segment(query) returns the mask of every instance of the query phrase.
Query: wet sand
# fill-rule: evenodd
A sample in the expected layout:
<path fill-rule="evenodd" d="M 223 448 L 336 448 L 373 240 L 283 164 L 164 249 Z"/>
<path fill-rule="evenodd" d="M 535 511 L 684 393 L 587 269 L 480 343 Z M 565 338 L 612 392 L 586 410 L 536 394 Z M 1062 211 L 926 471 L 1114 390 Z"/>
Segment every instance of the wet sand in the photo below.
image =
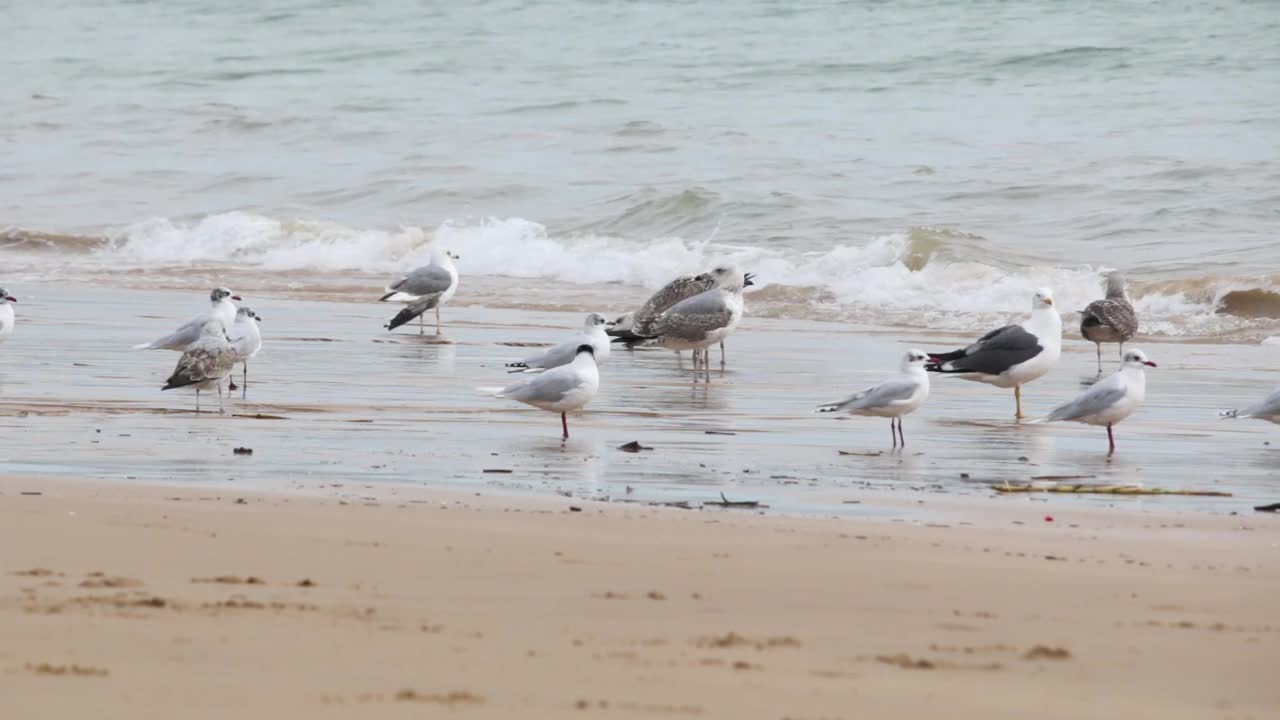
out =
<path fill-rule="evenodd" d="M 1280 706 L 1272 674 L 1280 646 L 1274 603 L 1280 584 L 1275 548 L 1280 535 L 1275 516 L 1223 517 L 1084 509 L 1058 512 L 1053 522 L 978 500 L 942 499 L 963 522 L 902 523 L 683 510 L 382 485 L 358 497 L 343 489 L 315 488 L 311 497 L 0 476 L 0 637 L 0 692 L 12 717 L 425 717 L 449 713 L 474 717 L 931 718 L 941 708 L 955 718 L 1265 718 Z"/>
<path fill-rule="evenodd" d="M 1219 421 L 1217 410 L 1248 403 L 1274 383 L 1275 348 L 1232 344 L 1142 342 L 1161 368 L 1149 373 L 1149 402 L 1116 430 L 1120 452 L 1108 461 L 1103 429 L 1067 424 L 1050 426 L 1015 424 L 1011 392 L 947 378 L 937 379 L 927 406 L 906 419 L 907 452 L 890 454 L 887 419 L 814 417 L 810 409 L 892 373 L 906 347 L 952 348 L 966 337 L 749 317 L 728 344 L 728 369 L 713 371 L 711 384 L 696 383 L 668 351 L 616 352 L 603 369 L 603 391 L 582 416 L 570 417 L 571 440 L 561 444 L 557 417 L 478 392 L 510 381 L 502 366 L 540 344 L 562 340 L 581 324 L 581 314 L 451 306 L 445 309 L 445 341 L 380 328 L 399 306 L 306 300 L 242 290 L 246 302 L 263 316 L 264 351 L 250 366 L 248 400 L 228 400 L 229 417 L 194 414 L 192 393 L 158 391 L 178 354 L 128 349 L 168 330 L 200 309 L 203 301 L 190 293 L 38 286 L 24 289 L 17 331 L 5 345 L 0 377 L 0 472 L 243 489 L 286 489 L 318 482 L 365 484 L 391 483 L 562 493 L 599 499 L 667 502 L 753 499 L 784 511 L 854 515 L 876 514 L 875 497 L 975 496 L 995 505 L 1027 508 L 1101 506 L 1230 512 L 1277 500 L 1280 445 L 1274 425 Z M 1077 496 L 995 497 L 991 485 L 1046 476 L 1080 476 L 1083 481 L 1233 492 L 1234 498 Z M 1093 345 L 1069 337 L 1062 364 L 1024 393 L 1029 413 L 1043 414 L 1094 378 Z M 633 454 L 616 449 L 632 440 L 654 449 Z M 253 447 L 253 456 L 232 456 L 234 447 Z"/>

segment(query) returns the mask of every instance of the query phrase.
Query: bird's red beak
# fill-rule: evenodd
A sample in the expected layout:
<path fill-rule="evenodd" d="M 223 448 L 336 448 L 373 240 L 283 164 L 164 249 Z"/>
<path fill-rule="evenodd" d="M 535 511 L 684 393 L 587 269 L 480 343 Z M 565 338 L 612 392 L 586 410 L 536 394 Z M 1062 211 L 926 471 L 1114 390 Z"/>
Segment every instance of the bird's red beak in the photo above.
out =
<path fill-rule="evenodd" d="M 229 298 L 237 301 L 241 301 L 243 299 L 239 296 L 237 295 L 233 295 Z"/>
<path fill-rule="evenodd" d="M 16 303 L 17 302 L 17 298 L 12 296 L 4 296 L 7 301 Z"/>
<path fill-rule="evenodd" d="M 1155 362 L 1149 361 L 1145 361 L 1144 363 L 1145 365 L 1153 368 L 1157 368 L 1158 366 Z"/>

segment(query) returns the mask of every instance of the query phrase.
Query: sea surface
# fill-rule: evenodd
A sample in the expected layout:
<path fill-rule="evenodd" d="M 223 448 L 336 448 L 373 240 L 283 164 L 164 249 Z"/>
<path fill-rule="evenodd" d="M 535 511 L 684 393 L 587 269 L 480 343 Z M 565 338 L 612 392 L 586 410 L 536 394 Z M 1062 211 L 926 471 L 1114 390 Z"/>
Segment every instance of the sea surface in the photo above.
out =
<path fill-rule="evenodd" d="M 184 288 L 235 272 L 287 280 L 299 293 L 337 286 L 374 294 L 391 275 L 422 261 L 433 238 L 461 253 L 463 277 L 489 278 L 459 293 L 456 303 L 560 306 L 555 287 L 584 302 L 612 300 L 608 287 L 651 287 L 719 260 L 734 260 L 761 277 L 751 312 L 781 319 L 826 319 L 875 326 L 971 330 L 1025 311 L 1034 288 L 1049 285 L 1068 314 L 1098 296 L 1102 271 L 1126 270 L 1147 334 L 1256 342 L 1280 334 L 1280 6 L 1265 2 L 574 2 L 570 0 L 450 2 L 48 0 L 0 7 L 0 282 Z"/>

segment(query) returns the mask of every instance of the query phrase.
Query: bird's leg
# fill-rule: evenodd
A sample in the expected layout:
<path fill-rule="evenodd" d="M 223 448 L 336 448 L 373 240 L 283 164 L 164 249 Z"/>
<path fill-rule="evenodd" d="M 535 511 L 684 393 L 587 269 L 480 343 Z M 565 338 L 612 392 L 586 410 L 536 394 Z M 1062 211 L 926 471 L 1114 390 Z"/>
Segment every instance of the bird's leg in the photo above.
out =
<path fill-rule="evenodd" d="M 247 399 L 247 360 L 243 364 L 243 371 L 242 394 L 242 399 Z"/>
<path fill-rule="evenodd" d="M 1123 346 L 1124 344 L 1122 340 L 1119 344 L 1119 355 L 1121 360 L 1123 360 L 1124 355 Z"/>
<path fill-rule="evenodd" d="M 1096 342 L 1097 355 L 1098 369 L 1098 373 L 1101 374 L 1103 370 L 1101 352 L 1101 344 Z"/>
<path fill-rule="evenodd" d="M 199 401 L 200 391 L 198 387 L 196 390 L 196 413 L 199 414 L 200 412 L 200 406 Z"/>
<path fill-rule="evenodd" d="M 1113 427 L 1111 423 L 1108 423 L 1107 428 L 1108 435 L 1109 441 L 1109 451 L 1108 455 L 1109 457 L 1114 454 L 1116 447 L 1113 432 Z"/>
<path fill-rule="evenodd" d="M 1021 390 L 1020 385 L 1016 385 L 1015 388 L 1016 412 L 1015 418 L 1020 420 L 1025 417 L 1021 408 Z"/>
<path fill-rule="evenodd" d="M 721 351 L 721 368 L 722 370 L 726 367 L 725 348 L 724 342 L 722 339 L 719 344 Z"/>
<path fill-rule="evenodd" d="M 441 332 L 440 317 L 440 308 L 438 303 L 435 309 L 436 313 L 436 335 L 439 336 Z"/>
<path fill-rule="evenodd" d="M 569 432 L 567 426 L 567 416 L 565 412 L 562 412 L 561 415 L 562 421 L 562 425 L 563 433 L 562 440 L 566 440 L 569 439 Z"/>
<path fill-rule="evenodd" d="M 223 405 L 222 389 L 221 387 L 220 380 L 215 384 L 217 389 L 219 402 L 219 414 L 224 416 L 225 412 Z"/>
<path fill-rule="evenodd" d="M 420 313 L 419 317 L 420 335 L 421 336 L 425 335 L 424 328 L 424 321 L 422 316 Z"/>
<path fill-rule="evenodd" d="M 705 379 L 707 383 L 710 383 L 711 378 L 709 356 L 709 348 L 702 350 L 702 361 L 705 374 Z"/>
<path fill-rule="evenodd" d="M 897 437 L 894 426 L 895 420 L 894 418 L 891 418 L 891 432 L 892 448 L 897 449 Z"/>
<path fill-rule="evenodd" d="M 898 434 L 900 438 L 900 447 L 905 450 L 905 437 L 903 433 L 903 422 L 901 416 L 897 420 L 897 424 Z"/>

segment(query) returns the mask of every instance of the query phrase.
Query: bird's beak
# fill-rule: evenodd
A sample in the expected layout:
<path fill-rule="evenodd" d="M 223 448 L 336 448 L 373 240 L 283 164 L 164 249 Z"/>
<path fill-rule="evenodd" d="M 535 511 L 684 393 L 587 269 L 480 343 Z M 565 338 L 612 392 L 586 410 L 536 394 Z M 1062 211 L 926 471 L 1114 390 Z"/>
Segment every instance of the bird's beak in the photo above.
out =
<path fill-rule="evenodd" d="M 16 303 L 17 302 L 17 298 L 12 296 L 5 296 L 5 300 Z"/>
<path fill-rule="evenodd" d="M 234 295 L 230 296 L 230 299 L 238 301 L 240 301 L 243 299 L 239 296 L 237 295 Z"/>
<path fill-rule="evenodd" d="M 1144 361 L 1144 365 L 1154 368 L 1157 368 L 1158 366 L 1155 362 L 1149 361 Z"/>
<path fill-rule="evenodd" d="M 1052 298 L 1045 298 L 1045 300 L 1044 301 L 1046 305 L 1053 306 L 1054 302 Z"/>
<path fill-rule="evenodd" d="M 754 286 L 753 280 L 755 275 L 749 272 L 744 274 L 744 287 Z"/>
<path fill-rule="evenodd" d="M 260 323 L 262 322 L 262 317 L 255 314 L 254 317 L 255 320 Z"/>

